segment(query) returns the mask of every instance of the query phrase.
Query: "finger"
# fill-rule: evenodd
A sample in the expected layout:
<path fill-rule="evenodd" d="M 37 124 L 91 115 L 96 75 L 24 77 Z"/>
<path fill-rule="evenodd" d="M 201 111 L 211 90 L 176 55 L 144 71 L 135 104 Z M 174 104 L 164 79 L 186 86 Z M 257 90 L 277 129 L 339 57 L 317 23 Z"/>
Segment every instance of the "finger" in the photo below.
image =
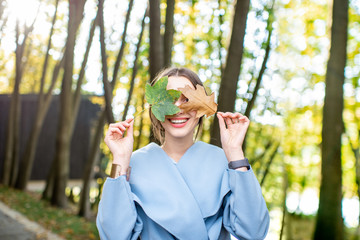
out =
<path fill-rule="evenodd" d="M 251 123 L 250 122 L 250 121 L 246 116 L 242 116 L 239 118 L 239 122 L 247 124 Z"/>
<path fill-rule="evenodd" d="M 124 132 L 118 127 L 109 127 L 109 131 L 111 132 L 115 132 L 113 133 L 118 132 Z"/>
<path fill-rule="evenodd" d="M 111 127 L 117 127 L 122 126 L 129 127 L 129 123 L 125 121 L 123 121 L 121 122 L 113 123 L 108 126 Z"/>
<path fill-rule="evenodd" d="M 230 112 L 227 112 L 222 115 L 222 116 L 225 120 L 225 121 L 228 126 L 235 123 L 233 120 L 233 116 L 231 115 L 234 115 Z"/>
<path fill-rule="evenodd" d="M 134 128 L 133 124 L 134 126 L 134 121 L 131 121 L 129 124 L 129 128 L 127 129 L 127 133 L 126 137 L 133 137 L 133 126 Z"/>
<path fill-rule="evenodd" d="M 238 123 L 240 118 L 242 115 L 242 114 L 235 112 L 237 113 L 227 112 L 223 115 L 223 116 L 230 119 L 232 124 Z"/>
<path fill-rule="evenodd" d="M 120 129 L 122 132 L 125 132 L 126 128 L 127 127 L 123 125 L 126 125 L 122 123 L 124 122 L 118 122 L 120 123 L 111 124 L 110 123 L 109 128 L 113 129 L 114 128 Z"/>
<path fill-rule="evenodd" d="M 223 119 L 224 118 L 229 117 L 231 117 L 232 112 L 231 114 L 231 112 L 226 112 L 222 114 Z"/>
<path fill-rule="evenodd" d="M 242 117 L 243 115 L 237 112 L 236 113 L 232 113 L 232 118 L 237 118 L 238 119 Z"/>
<path fill-rule="evenodd" d="M 123 131 L 122 131 L 118 128 L 110 128 L 109 131 L 110 131 L 110 135 L 113 135 L 117 133 L 121 135 L 122 136 L 123 135 Z"/>
<path fill-rule="evenodd" d="M 230 118 L 233 124 L 235 124 L 239 122 L 238 118 Z"/>
<path fill-rule="evenodd" d="M 132 122 L 133 120 L 133 118 L 128 118 L 130 119 L 126 119 L 125 122 L 128 123 Z"/>
<path fill-rule="evenodd" d="M 127 128 L 130 127 L 130 122 L 133 121 L 133 118 L 129 118 L 131 119 L 127 119 L 124 121 L 120 123 Z"/>
<path fill-rule="evenodd" d="M 239 120 L 244 121 L 249 121 L 248 117 L 244 116 L 241 116 L 239 119 Z"/>
<path fill-rule="evenodd" d="M 227 118 L 228 117 L 232 119 L 237 119 L 241 117 L 242 115 L 240 113 L 236 113 L 228 112 L 227 114 Z"/>
<path fill-rule="evenodd" d="M 224 119 L 226 123 L 227 126 L 231 125 L 232 123 L 233 125 L 232 119 L 228 117 L 225 117 Z"/>
<path fill-rule="evenodd" d="M 121 124 L 120 124 L 116 127 L 118 128 L 122 131 L 124 132 L 124 130 L 125 132 L 127 127 Z"/>
<path fill-rule="evenodd" d="M 217 114 L 218 119 L 219 123 L 220 131 L 222 132 L 226 130 L 226 128 L 225 124 L 224 119 L 221 115 L 222 114 Z"/>

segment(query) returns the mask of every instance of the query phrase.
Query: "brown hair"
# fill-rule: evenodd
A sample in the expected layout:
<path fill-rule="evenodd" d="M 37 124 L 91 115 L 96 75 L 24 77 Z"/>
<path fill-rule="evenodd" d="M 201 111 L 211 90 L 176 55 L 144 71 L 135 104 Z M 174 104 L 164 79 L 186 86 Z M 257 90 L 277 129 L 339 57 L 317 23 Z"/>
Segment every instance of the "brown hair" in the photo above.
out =
<path fill-rule="evenodd" d="M 193 85 L 196 89 L 196 84 L 203 86 L 203 84 L 197 74 L 192 71 L 192 70 L 185 68 L 169 67 L 171 68 L 166 68 L 159 72 L 156 76 L 151 82 L 151 85 L 154 85 L 156 81 L 157 81 L 161 78 L 166 76 L 169 77 L 173 76 L 184 77 L 188 79 Z M 165 135 L 165 131 L 160 122 L 153 114 L 150 106 L 150 111 L 149 111 L 151 123 L 152 123 L 152 129 L 154 136 L 160 143 L 161 144 L 163 144 Z M 201 131 L 203 123 L 203 115 L 199 120 L 198 124 L 198 128 L 195 135 L 195 139 L 196 139 Z"/>

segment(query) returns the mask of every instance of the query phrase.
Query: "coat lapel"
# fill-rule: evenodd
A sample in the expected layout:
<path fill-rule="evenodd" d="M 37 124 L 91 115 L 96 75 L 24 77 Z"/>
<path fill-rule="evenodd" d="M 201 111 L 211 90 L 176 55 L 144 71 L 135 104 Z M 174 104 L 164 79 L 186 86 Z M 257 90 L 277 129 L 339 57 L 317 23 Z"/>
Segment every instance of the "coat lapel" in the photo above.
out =
<path fill-rule="evenodd" d="M 191 190 L 178 169 L 177 164 L 173 162 L 159 146 L 154 143 L 152 143 L 147 146 L 133 153 L 131 163 L 132 171 L 130 181 L 132 191 L 135 195 L 134 198 L 140 205 L 149 217 L 163 227 L 178 239 L 208 239 L 207 231 L 202 212 Z"/>
<path fill-rule="evenodd" d="M 177 165 L 177 167 L 188 187 L 196 200 L 201 211 L 204 219 L 216 214 L 221 206 L 224 197 L 230 190 L 228 182 L 227 165 L 227 159 L 222 149 L 213 145 L 207 144 L 203 142 L 197 142 L 195 146 L 189 149 L 184 155 Z"/>

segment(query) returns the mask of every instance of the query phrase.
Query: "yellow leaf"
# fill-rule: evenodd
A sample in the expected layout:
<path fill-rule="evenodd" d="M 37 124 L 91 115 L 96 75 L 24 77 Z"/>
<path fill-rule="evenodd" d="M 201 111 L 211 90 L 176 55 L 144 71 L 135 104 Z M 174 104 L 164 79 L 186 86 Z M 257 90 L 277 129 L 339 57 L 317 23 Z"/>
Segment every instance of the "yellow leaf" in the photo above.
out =
<path fill-rule="evenodd" d="M 194 110 L 198 111 L 197 112 L 196 117 L 200 117 L 204 115 L 209 116 L 214 114 L 217 110 L 217 105 L 214 100 L 215 96 L 213 92 L 210 96 L 206 95 L 206 92 L 204 88 L 200 85 L 196 85 L 196 89 L 194 89 L 188 86 L 185 86 L 185 88 L 179 88 L 179 89 L 182 93 L 189 101 L 180 105 L 179 107 L 186 112 Z"/>

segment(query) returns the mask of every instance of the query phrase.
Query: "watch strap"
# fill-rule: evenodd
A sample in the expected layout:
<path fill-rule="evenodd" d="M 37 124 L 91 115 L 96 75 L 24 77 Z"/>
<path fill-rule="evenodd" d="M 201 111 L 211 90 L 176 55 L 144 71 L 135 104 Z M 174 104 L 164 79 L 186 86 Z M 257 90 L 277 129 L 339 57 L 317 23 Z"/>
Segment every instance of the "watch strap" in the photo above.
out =
<path fill-rule="evenodd" d="M 250 167 L 250 166 L 249 162 L 247 158 L 245 158 L 241 160 L 232 161 L 231 160 L 228 164 L 229 169 L 236 169 L 242 167 L 246 167 L 249 171 Z"/>

